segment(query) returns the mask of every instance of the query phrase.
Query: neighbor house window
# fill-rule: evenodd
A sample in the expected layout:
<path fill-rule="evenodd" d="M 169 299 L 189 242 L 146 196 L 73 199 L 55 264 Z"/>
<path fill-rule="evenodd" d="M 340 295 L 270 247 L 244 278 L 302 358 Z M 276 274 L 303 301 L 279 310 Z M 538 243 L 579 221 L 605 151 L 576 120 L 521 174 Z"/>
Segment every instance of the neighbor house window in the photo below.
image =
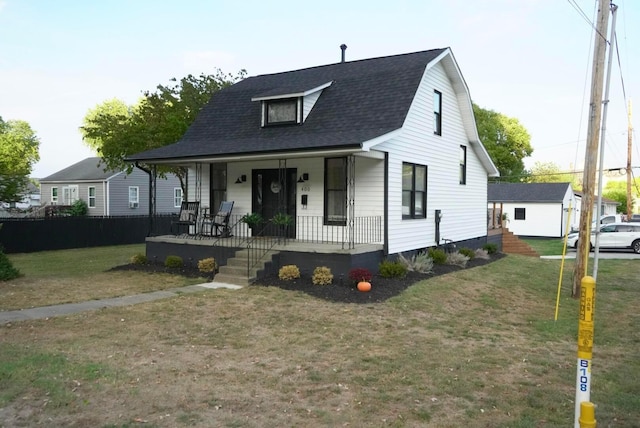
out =
<path fill-rule="evenodd" d="M 347 176 L 347 159 L 343 157 L 339 158 L 325 158 L 325 181 L 324 210 L 325 224 L 330 225 L 346 225 L 346 214 Z"/>
<path fill-rule="evenodd" d="M 466 177 L 467 155 L 467 150 L 466 146 L 460 146 L 460 160 L 459 158 L 460 166 L 459 164 L 460 170 L 459 183 L 462 184 L 466 184 Z"/>
<path fill-rule="evenodd" d="M 435 90 L 433 99 L 434 103 L 434 134 L 438 135 L 442 135 L 442 95 L 439 91 Z"/>
<path fill-rule="evenodd" d="M 427 178 L 427 166 L 409 163 L 403 163 L 402 170 L 402 219 L 422 218 L 426 218 L 426 200 Z"/>
<path fill-rule="evenodd" d="M 88 207 L 91 208 L 95 208 L 96 206 L 96 188 L 93 186 L 89 186 L 88 189 Z"/>
<path fill-rule="evenodd" d="M 174 198 L 173 196 L 174 202 L 174 208 L 180 208 L 182 203 L 182 188 L 174 188 Z"/>
<path fill-rule="evenodd" d="M 57 205 L 58 203 L 58 188 L 56 187 L 52 187 L 51 190 L 51 204 L 53 205 Z"/>
<path fill-rule="evenodd" d="M 263 126 L 276 125 L 296 124 L 300 122 L 301 102 L 301 98 L 291 98 L 289 99 L 268 100 L 263 102 Z"/>
<path fill-rule="evenodd" d="M 525 220 L 526 218 L 526 208 L 515 208 L 514 217 L 515 220 Z"/>
<path fill-rule="evenodd" d="M 138 208 L 139 204 L 139 187 L 137 186 L 129 186 L 129 208 Z"/>

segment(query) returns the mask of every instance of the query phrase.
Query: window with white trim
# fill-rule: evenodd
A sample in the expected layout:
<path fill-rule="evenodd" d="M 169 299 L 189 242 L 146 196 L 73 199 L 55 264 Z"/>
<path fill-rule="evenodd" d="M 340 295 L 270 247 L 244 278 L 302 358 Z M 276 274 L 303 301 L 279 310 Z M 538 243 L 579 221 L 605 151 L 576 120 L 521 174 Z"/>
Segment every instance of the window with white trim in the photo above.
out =
<path fill-rule="evenodd" d="M 182 194 L 183 196 L 182 188 L 178 187 L 179 188 L 174 188 L 174 198 L 173 196 L 174 202 L 174 208 L 180 208 L 182 203 Z"/>
<path fill-rule="evenodd" d="M 88 208 L 95 208 L 96 206 L 96 190 L 95 186 L 89 186 L 88 189 Z"/>
<path fill-rule="evenodd" d="M 139 187 L 137 186 L 129 186 L 128 190 L 129 198 L 129 208 L 135 209 L 139 207 Z"/>
<path fill-rule="evenodd" d="M 57 205 L 58 203 L 58 188 L 56 187 L 52 187 L 51 190 L 51 205 Z"/>
<path fill-rule="evenodd" d="M 427 166 L 423 165 L 408 163 L 403 163 L 402 168 L 402 218 L 407 219 L 426 218 L 426 204 L 427 182 Z"/>
<path fill-rule="evenodd" d="M 262 102 L 263 110 L 263 118 L 262 122 L 263 126 L 298 124 L 301 123 L 302 102 L 302 98 L 298 97 L 299 98 L 293 98 L 270 100 L 266 100 Z"/>

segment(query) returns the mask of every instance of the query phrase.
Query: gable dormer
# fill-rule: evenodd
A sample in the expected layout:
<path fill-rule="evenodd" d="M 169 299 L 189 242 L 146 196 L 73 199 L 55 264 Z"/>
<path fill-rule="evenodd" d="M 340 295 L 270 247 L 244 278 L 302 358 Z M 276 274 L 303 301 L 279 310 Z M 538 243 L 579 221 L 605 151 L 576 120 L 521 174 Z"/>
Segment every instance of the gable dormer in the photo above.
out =
<path fill-rule="evenodd" d="M 328 82 L 318 86 L 304 90 L 297 90 L 291 87 L 283 88 L 275 88 L 267 92 L 254 97 L 250 100 L 261 102 L 261 127 L 288 125 L 298 125 L 304 122 L 324 89 L 330 86 L 333 82 Z"/>

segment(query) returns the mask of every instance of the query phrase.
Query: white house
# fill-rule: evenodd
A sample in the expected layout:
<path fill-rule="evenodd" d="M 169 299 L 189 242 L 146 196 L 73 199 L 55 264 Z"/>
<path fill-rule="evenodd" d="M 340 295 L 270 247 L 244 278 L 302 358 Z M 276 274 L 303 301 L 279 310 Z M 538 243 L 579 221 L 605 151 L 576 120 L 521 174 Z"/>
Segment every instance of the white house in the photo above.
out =
<path fill-rule="evenodd" d="M 293 222 L 287 233 L 293 241 L 333 244 L 337 242 L 357 252 L 359 245 L 368 244 L 377 255 L 387 256 L 437 245 L 447 238 L 463 246 L 478 247 L 486 242 L 487 176 L 497 176 L 498 172 L 478 137 L 469 91 L 451 50 L 444 48 L 405 54 L 339 63 L 279 73 L 250 77 L 216 93 L 178 143 L 131 156 L 128 160 L 149 164 L 185 165 L 189 167 L 188 199 L 200 201 L 202 206 L 216 209 L 223 200 L 234 201 L 233 214 L 259 213 L 268 220 L 278 213 L 290 215 Z M 237 225 L 234 237 L 246 233 Z M 272 228 L 251 234 L 273 234 Z M 361 263 L 352 258 L 351 265 Z"/>
<path fill-rule="evenodd" d="M 488 187 L 489 210 L 499 210 L 506 215 L 508 229 L 516 235 L 525 236 L 554 237 L 561 237 L 579 223 L 578 209 L 575 196 L 570 183 L 491 183 Z"/>

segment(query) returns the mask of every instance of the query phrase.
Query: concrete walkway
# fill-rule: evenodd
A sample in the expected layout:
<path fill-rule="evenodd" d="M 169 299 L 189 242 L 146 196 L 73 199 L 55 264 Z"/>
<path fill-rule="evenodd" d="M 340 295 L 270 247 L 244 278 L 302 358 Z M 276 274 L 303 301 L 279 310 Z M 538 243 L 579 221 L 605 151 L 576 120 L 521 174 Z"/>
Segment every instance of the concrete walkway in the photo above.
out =
<path fill-rule="evenodd" d="M 232 289 L 238 289 L 243 287 L 231 284 L 210 282 L 201 284 L 182 287 L 134 295 L 81 302 L 32 308 L 12 311 L 0 311 L 0 324 L 28 320 L 43 319 L 93 310 L 112 307 L 125 306 L 173 297 L 186 293 L 193 293 L 209 289 L 223 288 Z"/>

